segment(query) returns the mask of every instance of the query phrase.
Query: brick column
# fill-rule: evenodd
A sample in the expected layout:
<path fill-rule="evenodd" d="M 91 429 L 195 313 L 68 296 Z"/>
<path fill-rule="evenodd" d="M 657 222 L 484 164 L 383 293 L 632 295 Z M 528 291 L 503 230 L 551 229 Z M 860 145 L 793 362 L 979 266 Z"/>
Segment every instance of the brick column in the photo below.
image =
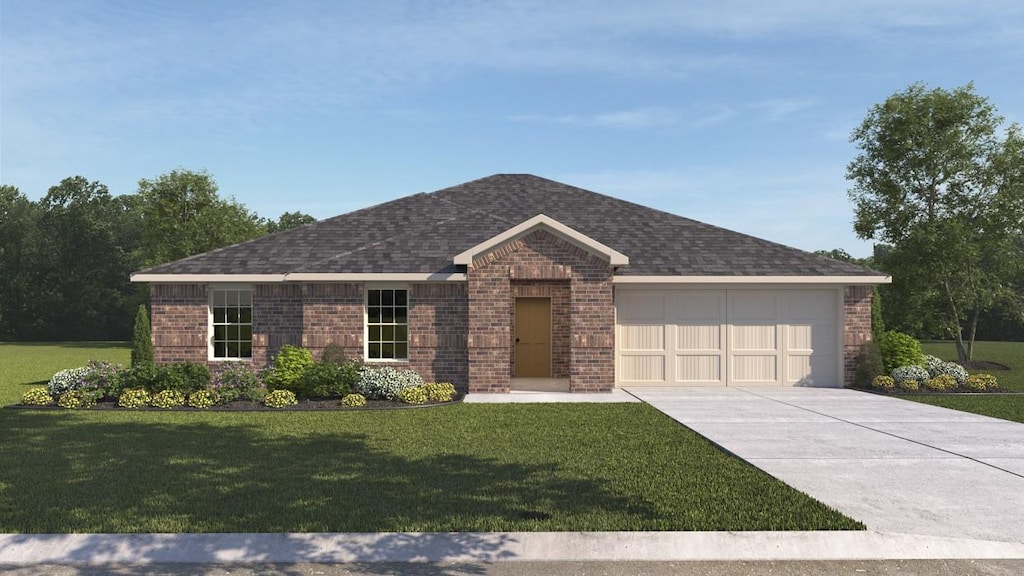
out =
<path fill-rule="evenodd" d="M 571 312 L 572 334 L 570 373 L 570 392 L 610 392 L 614 387 L 615 372 L 614 357 L 614 340 L 615 318 L 611 267 L 606 263 L 591 259 L 590 266 L 574 266 L 571 288 Z"/>
<path fill-rule="evenodd" d="M 872 286 L 845 286 L 844 291 L 844 306 L 843 323 L 844 344 L 843 348 L 844 362 L 844 385 L 853 386 L 856 369 L 856 360 L 861 344 L 872 339 L 872 321 L 871 317 L 872 295 Z"/>
<path fill-rule="evenodd" d="M 508 322 L 512 304 L 510 284 L 507 267 L 474 263 L 468 270 L 468 335 L 467 339 L 469 392 L 510 392 L 510 330 Z"/>

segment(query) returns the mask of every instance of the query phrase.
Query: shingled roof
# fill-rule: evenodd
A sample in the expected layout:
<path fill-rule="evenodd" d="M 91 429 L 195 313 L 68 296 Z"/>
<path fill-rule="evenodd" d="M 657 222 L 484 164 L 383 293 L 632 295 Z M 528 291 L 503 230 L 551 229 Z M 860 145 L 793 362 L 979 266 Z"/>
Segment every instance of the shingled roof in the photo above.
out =
<path fill-rule="evenodd" d="M 430 193 L 419 193 L 268 236 L 140 271 L 146 275 L 341 273 L 448 273 L 460 271 L 453 263 L 454 256 L 541 213 L 629 257 L 629 264 L 616 271 L 617 276 L 878 276 L 877 272 L 644 206 L 528 174 L 498 174 Z"/>

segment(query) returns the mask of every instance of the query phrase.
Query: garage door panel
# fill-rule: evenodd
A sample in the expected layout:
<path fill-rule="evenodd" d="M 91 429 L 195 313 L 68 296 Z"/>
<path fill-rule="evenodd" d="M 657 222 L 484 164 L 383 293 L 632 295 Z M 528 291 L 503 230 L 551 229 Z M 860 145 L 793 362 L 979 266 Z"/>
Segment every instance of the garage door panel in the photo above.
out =
<path fill-rule="evenodd" d="M 722 351 L 721 324 L 714 324 L 712 325 L 695 325 L 673 326 L 676 330 L 676 351 L 704 351 L 711 350 Z"/>
<path fill-rule="evenodd" d="M 820 351 L 827 353 L 836 349 L 837 337 L 835 325 L 817 324 L 819 325 L 790 325 L 785 328 L 787 336 L 787 348 L 790 352 L 803 351 L 807 352 Z"/>
<path fill-rule="evenodd" d="M 631 382 L 647 382 L 662 383 L 666 380 L 665 361 L 665 356 L 661 355 L 627 355 L 620 358 L 620 366 L 622 374 L 622 379 Z"/>
<path fill-rule="evenodd" d="M 724 320 L 724 294 L 714 291 L 704 292 L 676 293 L 671 294 L 666 297 L 666 321 L 673 324 L 721 324 Z"/>
<path fill-rule="evenodd" d="M 626 351 L 665 351 L 665 327 L 662 323 L 657 325 L 624 325 L 620 327 L 621 350 Z"/>
<path fill-rule="evenodd" d="M 697 384 L 714 385 L 722 383 L 722 355 L 688 355 L 676 357 L 676 382 L 683 384 Z"/>
<path fill-rule="evenodd" d="M 777 361 L 777 355 L 748 355 L 746 356 L 733 356 L 732 361 L 732 368 L 730 381 L 740 383 L 778 382 Z"/>
<path fill-rule="evenodd" d="M 774 292 L 728 291 L 728 320 L 732 323 L 753 323 L 758 324 L 763 323 L 776 324 L 776 296 Z"/>
<path fill-rule="evenodd" d="M 730 328 L 732 337 L 729 343 L 731 350 L 735 352 L 750 351 L 772 351 L 777 349 L 776 334 L 777 330 L 776 325 L 773 323 L 769 325 L 732 325 Z"/>
<path fill-rule="evenodd" d="M 617 315 L 624 319 L 628 319 L 628 323 L 641 324 L 663 324 L 665 316 L 664 295 L 660 293 L 646 293 L 642 292 L 632 293 L 627 292 L 616 298 Z"/>

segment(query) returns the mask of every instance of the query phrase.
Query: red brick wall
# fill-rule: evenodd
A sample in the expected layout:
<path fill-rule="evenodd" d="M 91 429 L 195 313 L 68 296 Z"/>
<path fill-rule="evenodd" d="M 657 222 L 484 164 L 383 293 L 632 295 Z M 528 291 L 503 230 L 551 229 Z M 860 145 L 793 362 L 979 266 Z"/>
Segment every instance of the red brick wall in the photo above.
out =
<path fill-rule="evenodd" d="M 872 286 L 845 286 L 844 293 L 844 382 L 846 386 L 853 386 L 856 367 L 856 358 L 861 344 L 871 340 L 872 336 L 871 327 Z"/>
<path fill-rule="evenodd" d="M 206 284 L 153 284 L 150 288 L 152 341 L 154 345 L 154 360 L 159 363 L 190 361 L 200 363 L 206 363 L 209 355 L 207 342 L 208 330 L 208 304 L 209 298 Z"/>
<path fill-rule="evenodd" d="M 301 285 L 302 304 L 301 319 L 301 345 L 311 350 L 315 358 L 319 358 L 324 348 L 331 342 L 341 346 L 347 358 L 362 357 L 364 352 L 363 340 L 364 332 L 364 308 L 365 302 L 364 285 L 360 283 L 306 283 Z"/>
<path fill-rule="evenodd" d="M 568 373 L 571 391 L 610 391 L 614 386 L 614 308 L 611 279 L 613 270 L 608 263 L 540 229 L 477 259 L 469 269 L 469 388 L 471 392 L 508 392 L 512 365 L 511 320 L 513 313 L 513 281 L 527 281 L 515 290 L 527 291 L 540 289 L 527 287 L 569 282 L 569 360 Z M 553 298 L 553 316 L 566 317 L 565 308 L 556 310 Z"/>
<path fill-rule="evenodd" d="M 303 309 L 301 286 L 290 284 L 257 284 L 252 286 L 253 296 L 253 356 L 252 361 L 254 366 L 261 367 L 269 364 L 283 345 L 301 345 Z"/>
<path fill-rule="evenodd" d="M 467 287 L 465 283 L 415 283 L 410 286 L 409 335 L 409 366 L 428 382 L 451 382 L 461 392 L 466 392 L 468 380 L 467 357 L 468 312 L 467 297 Z"/>

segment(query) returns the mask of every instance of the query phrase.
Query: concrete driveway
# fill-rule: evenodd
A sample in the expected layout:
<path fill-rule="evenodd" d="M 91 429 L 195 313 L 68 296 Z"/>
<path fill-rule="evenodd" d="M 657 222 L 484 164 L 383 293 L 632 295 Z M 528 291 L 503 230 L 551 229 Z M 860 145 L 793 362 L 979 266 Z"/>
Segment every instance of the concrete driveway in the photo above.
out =
<path fill-rule="evenodd" d="M 1024 543 L 1024 424 L 1011 422 L 852 390 L 799 388 L 629 388 L 629 392 L 732 453 L 803 492 L 865 523 L 869 529 L 879 531 Z"/>

